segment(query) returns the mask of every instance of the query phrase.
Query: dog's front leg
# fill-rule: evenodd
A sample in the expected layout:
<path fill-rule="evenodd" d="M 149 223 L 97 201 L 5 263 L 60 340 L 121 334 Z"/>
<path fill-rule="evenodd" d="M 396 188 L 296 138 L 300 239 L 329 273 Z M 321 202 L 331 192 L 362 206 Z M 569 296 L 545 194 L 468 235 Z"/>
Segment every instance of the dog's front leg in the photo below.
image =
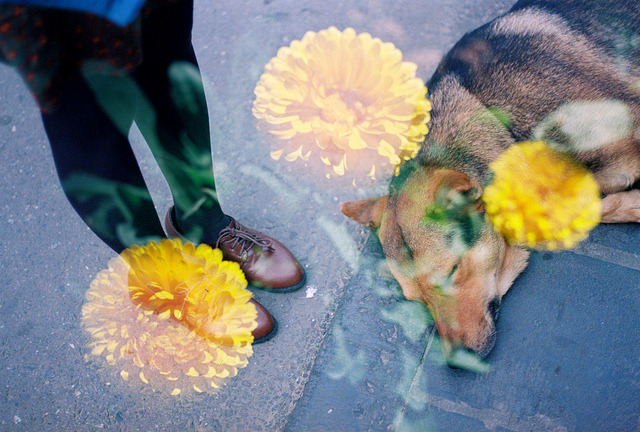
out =
<path fill-rule="evenodd" d="M 632 190 L 630 191 L 620 192 L 607 195 L 602 200 L 602 223 L 614 223 L 635 222 L 640 223 L 640 190 Z"/>

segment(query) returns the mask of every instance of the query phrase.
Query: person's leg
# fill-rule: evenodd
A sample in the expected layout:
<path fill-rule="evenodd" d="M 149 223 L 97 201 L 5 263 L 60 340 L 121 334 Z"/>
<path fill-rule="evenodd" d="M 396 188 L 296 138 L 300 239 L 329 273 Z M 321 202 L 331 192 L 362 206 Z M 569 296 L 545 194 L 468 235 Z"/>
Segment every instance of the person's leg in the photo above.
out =
<path fill-rule="evenodd" d="M 136 79 L 155 111 L 155 129 L 146 129 L 146 138 L 169 184 L 174 200 L 176 213 L 167 218 L 167 232 L 172 236 L 180 235 L 194 242 L 204 242 L 221 249 L 225 259 L 238 262 L 252 286 L 284 292 L 300 288 L 304 283 L 305 277 L 303 269 L 289 250 L 276 240 L 240 224 L 223 213 L 217 198 L 213 173 L 208 114 L 203 86 L 191 41 L 191 30 L 193 22 L 193 1 L 181 1 L 168 7 L 158 8 L 142 21 L 142 39 L 143 63 L 135 72 Z"/>
<path fill-rule="evenodd" d="M 152 237 L 156 240 L 165 236 L 153 204 L 128 140 L 115 125 L 97 102 L 93 92 L 78 73 L 66 82 L 62 98 L 51 113 L 43 114 L 43 121 L 50 140 L 54 158 L 63 189 L 74 208 L 94 232 L 113 249 L 119 252 L 135 243 L 144 244 Z M 257 312 L 257 326 L 252 332 L 254 343 L 268 341 L 277 331 L 277 322 L 259 302 L 252 300 Z M 120 129 L 128 129 L 124 120 L 119 118 Z"/>
<path fill-rule="evenodd" d="M 172 5 L 155 9 L 142 20 L 142 39 L 143 63 L 135 70 L 135 78 L 154 111 L 156 120 L 155 131 L 147 131 L 145 136 L 171 189 L 175 205 L 174 220 L 187 238 L 195 242 L 215 243 L 221 230 L 229 225 L 231 219 L 223 213 L 217 198 L 212 161 L 208 112 L 203 88 L 194 51 L 191 42 L 191 32 L 193 21 L 193 1 L 181 1 Z"/>
<path fill-rule="evenodd" d="M 162 239 L 165 235 L 127 137 L 121 133 L 97 102 L 93 92 L 78 71 L 72 71 L 65 79 L 60 99 L 53 110 L 42 114 L 43 123 L 50 142 L 53 156 L 62 187 L 71 204 L 86 224 L 109 246 L 118 253 L 133 244 L 145 243 L 150 239 Z"/>

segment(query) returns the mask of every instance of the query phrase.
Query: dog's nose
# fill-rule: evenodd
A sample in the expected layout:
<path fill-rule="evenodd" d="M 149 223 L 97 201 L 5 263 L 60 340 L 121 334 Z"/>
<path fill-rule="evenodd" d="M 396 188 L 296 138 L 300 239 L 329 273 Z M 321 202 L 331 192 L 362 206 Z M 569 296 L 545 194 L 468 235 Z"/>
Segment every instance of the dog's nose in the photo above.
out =
<path fill-rule="evenodd" d="M 472 360 L 474 356 L 483 360 L 489 355 L 495 343 L 496 339 L 495 331 L 484 342 L 481 347 L 465 347 L 461 346 L 454 349 L 447 357 L 447 363 L 449 367 L 456 369 L 460 369 L 478 372 L 484 372 L 488 371 L 489 366 L 480 362 Z"/>
<path fill-rule="evenodd" d="M 500 300 L 498 299 L 493 299 L 488 306 L 488 311 L 492 321 L 491 331 L 482 342 L 480 346 L 466 347 L 467 350 L 475 354 L 480 358 L 485 359 L 489 355 L 493 348 L 496 342 L 497 338 L 497 334 L 495 328 L 495 326 L 499 316 Z"/>
<path fill-rule="evenodd" d="M 497 338 L 497 334 L 494 330 L 487 338 L 481 348 L 473 350 L 480 358 L 485 359 L 489 355 L 493 348 L 496 342 Z"/>
<path fill-rule="evenodd" d="M 492 320 L 495 324 L 497 321 L 499 316 L 500 300 L 496 299 L 494 299 L 489 303 L 488 308 L 488 310 Z"/>
<path fill-rule="evenodd" d="M 499 315 L 500 303 L 500 299 L 493 299 L 488 306 L 488 311 L 492 321 L 493 327 L 492 325 L 493 330 L 487 337 L 482 346 L 474 349 L 473 350 L 477 355 L 483 359 L 487 357 L 493 348 L 496 342 L 497 334 L 495 328 Z"/>

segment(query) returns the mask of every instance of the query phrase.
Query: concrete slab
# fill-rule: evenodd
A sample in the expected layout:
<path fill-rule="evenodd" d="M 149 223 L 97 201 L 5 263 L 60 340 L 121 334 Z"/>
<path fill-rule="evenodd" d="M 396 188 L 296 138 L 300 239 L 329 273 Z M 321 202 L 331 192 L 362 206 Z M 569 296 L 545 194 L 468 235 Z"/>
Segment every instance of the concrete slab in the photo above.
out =
<path fill-rule="evenodd" d="M 285 431 L 377 431 L 388 430 L 411 431 L 637 431 L 640 418 L 640 385 L 638 366 L 640 334 L 633 318 L 640 308 L 640 273 L 637 269 L 570 252 L 558 253 L 534 253 L 529 266 L 506 296 L 501 310 L 496 347 L 487 359 L 492 371 L 486 374 L 451 369 L 442 365 L 441 351 L 432 329 L 421 328 L 419 314 L 413 315 L 388 275 L 376 265 L 383 257 L 378 243 L 373 238 L 360 256 L 366 264 L 351 280 L 312 372 L 303 397 L 289 419 Z M 600 227 L 582 248 L 587 250 L 606 233 L 619 240 L 637 239 L 638 229 L 629 231 L 630 225 Z M 611 241 L 603 246 L 615 250 Z"/>
<path fill-rule="evenodd" d="M 343 229 L 343 234 L 354 237 L 350 244 L 355 254 L 363 229 L 346 226 L 331 192 L 313 191 L 290 176 L 278 174 L 270 162 L 266 148 L 262 153 L 236 144 L 244 140 L 236 135 L 224 142 L 229 151 L 218 149 L 217 167 L 225 209 L 244 223 L 270 233 L 292 249 L 308 272 L 307 289 L 284 296 L 262 292 L 254 294 L 280 322 L 278 337 L 256 349 L 248 368 L 219 393 L 192 400 L 171 399 L 152 394 L 139 394 L 114 381 L 110 386 L 83 358 L 85 340 L 81 330 L 80 311 L 88 284 L 115 254 L 90 233 L 68 204 L 58 185 L 46 140 L 34 105 L 13 71 L 3 68 L 2 75 L 8 95 L 2 97 L 2 115 L 12 118 L 3 128 L 2 158 L 6 163 L 0 188 L 3 199 L 4 219 L 1 231 L 3 284 L 0 288 L 3 317 L 0 329 L 2 373 L 0 377 L 0 430 L 35 430 L 178 430 L 271 431 L 279 428 L 300 395 L 331 315 L 340 297 L 350 270 L 346 257 L 338 253 L 326 230 Z M 168 192 L 157 171 L 147 177 L 162 215 L 170 205 Z M 154 171 L 158 168 L 136 132 L 131 136 L 143 167 Z"/>

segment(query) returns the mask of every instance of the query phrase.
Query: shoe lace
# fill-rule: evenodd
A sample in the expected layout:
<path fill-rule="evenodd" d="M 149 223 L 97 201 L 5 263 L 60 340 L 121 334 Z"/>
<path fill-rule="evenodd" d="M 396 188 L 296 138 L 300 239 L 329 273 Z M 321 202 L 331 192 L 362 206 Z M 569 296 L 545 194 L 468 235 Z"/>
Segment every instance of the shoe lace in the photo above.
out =
<path fill-rule="evenodd" d="M 228 240 L 232 241 L 231 247 L 234 248 L 239 244 L 241 245 L 241 250 L 243 254 L 248 254 L 254 245 L 256 245 L 267 251 L 273 251 L 274 249 L 270 240 L 248 231 L 241 225 L 234 223 L 235 227 L 229 226 L 221 230 L 219 237 L 216 243 L 217 248 L 221 242 Z"/>

